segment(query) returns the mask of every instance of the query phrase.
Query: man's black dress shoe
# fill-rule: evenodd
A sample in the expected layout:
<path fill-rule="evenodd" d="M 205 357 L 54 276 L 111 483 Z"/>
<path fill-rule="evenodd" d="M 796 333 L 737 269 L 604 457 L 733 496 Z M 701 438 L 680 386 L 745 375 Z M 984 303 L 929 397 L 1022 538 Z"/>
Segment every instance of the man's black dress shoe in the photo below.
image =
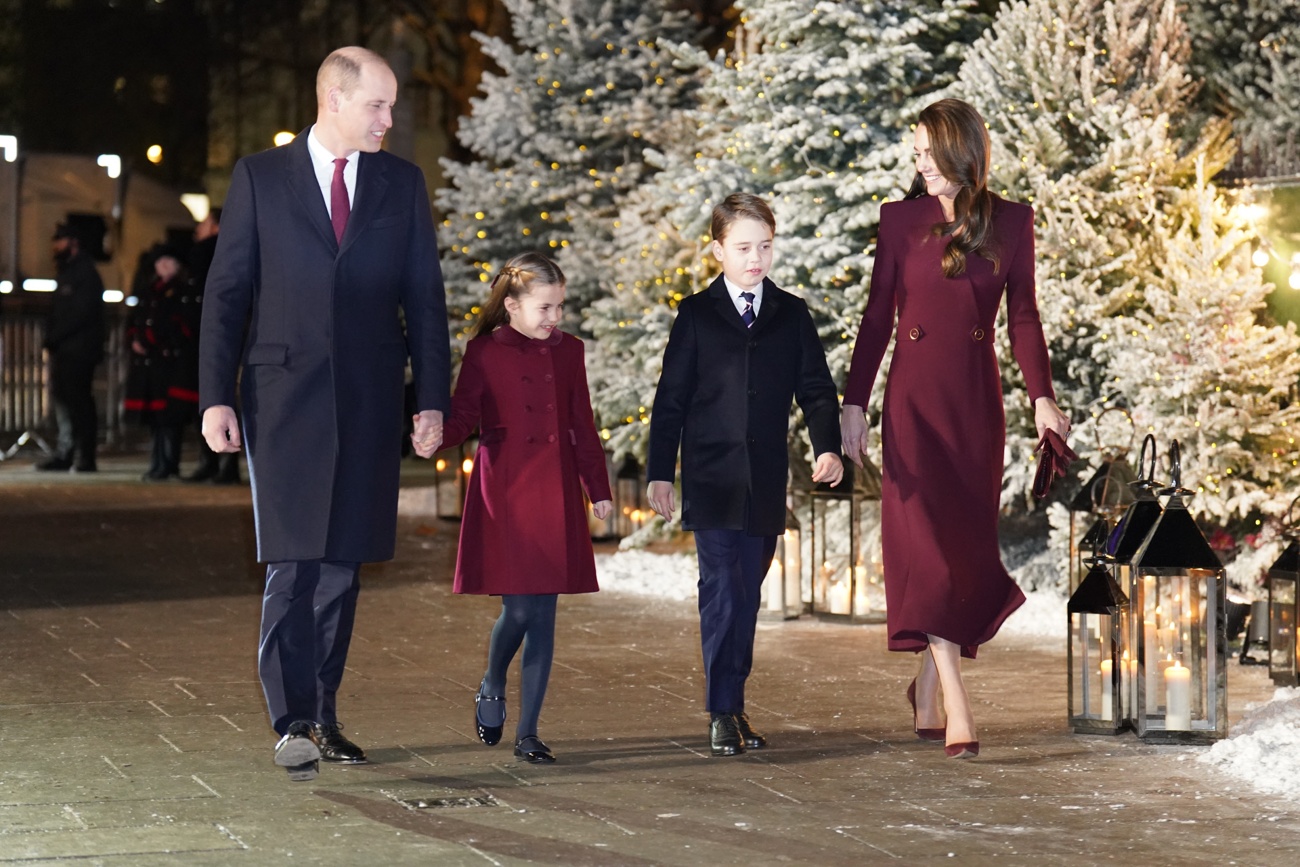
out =
<path fill-rule="evenodd" d="M 290 779 L 294 781 L 305 781 L 313 779 L 318 775 L 318 762 L 321 752 L 313 738 L 314 724 L 306 721 L 299 721 L 290 725 L 288 731 L 276 745 L 274 760 L 276 764 L 285 768 Z"/>
<path fill-rule="evenodd" d="M 36 465 L 36 469 L 42 471 L 66 471 L 72 468 L 73 462 L 69 459 L 56 456 Z"/>
<path fill-rule="evenodd" d="M 97 472 L 97 464 L 93 461 L 89 462 L 76 463 L 72 470 L 75 473 L 92 473 Z"/>
<path fill-rule="evenodd" d="M 743 754 L 747 749 L 737 726 L 736 719 L 733 714 L 726 714 L 714 713 L 710 725 L 710 748 L 713 756 L 729 756 Z"/>
<path fill-rule="evenodd" d="M 320 758 L 325 762 L 356 764 L 368 762 L 365 751 L 342 734 L 342 724 L 336 722 L 332 724 L 318 724 L 314 727 L 313 734 L 320 753 Z"/>
<path fill-rule="evenodd" d="M 516 740 L 513 754 L 520 759 L 532 763 L 552 763 L 557 760 L 548 746 L 535 735 Z"/>
<path fill-rule="evenodd" d="M 485 686 L 482 682 L 475 697 L 475 715 L 476 733 L 481 742 L 489 746 L 495 745 L 501 740 L 506 715 L 505 696 L 489 696 L 484 693 Z M 484 715 L 491 717 L 485 721 Z"/>
<path fill-rule="evenodd" d="M 767 743 L 766 738 L 753 729 L 744 711 L 734 714 L 737 729 L 744 744 L 746 750 L 755 750 L 764 748 Z"/>
<path fill-rule="evenodd" d="M 183 477 L 183 481 L 191 483 L 203 482 L 213 479 L 217 474 L 217 467 L 211 466 L 203 465 L 190 474 Z"/>

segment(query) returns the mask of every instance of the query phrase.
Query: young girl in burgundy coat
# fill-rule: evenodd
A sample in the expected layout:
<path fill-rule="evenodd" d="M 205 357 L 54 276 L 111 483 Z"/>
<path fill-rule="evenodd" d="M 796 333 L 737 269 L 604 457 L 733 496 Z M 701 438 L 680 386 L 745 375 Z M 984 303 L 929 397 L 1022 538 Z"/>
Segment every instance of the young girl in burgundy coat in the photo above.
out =
<path fill-rule="evenodd" d="M 557 594 L 595 592 L 598 588 L 583 493 L 584 488 L 597 518 L 605 519 L 613 508 L 603 448 L 596 430 L 585 373 L 583 342 L 558 330 L 563 311 L 566 279 L 556 264 L 538 253 L 515 255 L 498 274 L 466 350 L 444 431 L 443 448 L 458 445 L 478 427 L 479 444 L 464 506 L 454 589 L 456 593 L 501 595 L 503 610 L 490 635 L 487 670 L 474 700 L 477 736 L 489 746 L 499 742 L 506 718 L 505 693 L 507 669 L 522 643 L 521 707 L 516 728 L 515 757 L 534 763 L 554 762 L 554 754 L 537 736 L 537 726 L 552 663 Z"/>

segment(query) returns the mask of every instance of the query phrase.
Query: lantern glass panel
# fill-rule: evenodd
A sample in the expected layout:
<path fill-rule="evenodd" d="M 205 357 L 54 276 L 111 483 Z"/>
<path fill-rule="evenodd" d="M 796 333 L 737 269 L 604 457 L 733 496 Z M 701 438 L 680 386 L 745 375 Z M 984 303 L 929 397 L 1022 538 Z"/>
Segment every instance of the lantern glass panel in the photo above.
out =
<path fill-rule="evenodd" d="M 1111 615 L 1082 612 L 1070 614 L 1070 654 L 1074 662 L 1070 702 L 1071 716 L 1075 719 L 1113 724 L 1120 709 L 1114 700 L 1118 692 L 1115 685 L 1114 668 L 1117 662 L 1117 647 L 1113 639 L 1117 619 Z"/>
<path fill-rule="evenodd" d="M 1223 736 L 1226 727 L 1224 690 L 1226 686 L 1225 653 L 1223 642 L 1223 574 L 1202 569 L 1152 574 L 1138 567 L 1135 582 L 1142 622 L 1136 631 L 1139 638 L 1138 708 L 1138 735 L 1151 740 L 1193 740 Z"/>
<path fill-rule="evenodd" d="M 1269 574 L 1269 667 L 1270 675 L 1275 684 L 1286 686 L 1300 685 L 1297 669 L 1300 665 L 1300 650 L 1297 646 L 1296 632 L 1297 614 L 1297 578 L 1293 575 L 1273 573 Z"/>
<path fill-rule="evenodd" d="M 798 618 L 804 611 L 802 588 L 802 535 L 800 525 L 788 509 L 786 531 L 777 540 L 776 550 L 761 590 L 760 612 L 766 616 L 784 619 Z"/>

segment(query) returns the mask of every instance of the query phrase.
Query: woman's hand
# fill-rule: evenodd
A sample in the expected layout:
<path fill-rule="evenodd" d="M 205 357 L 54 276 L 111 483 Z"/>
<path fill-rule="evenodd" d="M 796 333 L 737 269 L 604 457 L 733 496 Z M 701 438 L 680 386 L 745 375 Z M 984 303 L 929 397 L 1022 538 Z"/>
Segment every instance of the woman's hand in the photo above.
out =
<path fill-rule="evenodd" d="M 613 505 L 611 500 L 602 500 L 592 504 L 592 512 L 597 519 L 602 521 L 609 517 L 613 509 Z"/>
<path fill-rule="evenodd" d="M 866 455 L 867 435 L 867 428 L 863 407 L 845 404 L 842 409 L 840 427 L 841 425 L 842 449 L 845 457 L 850 460 L 860 468 L 863 466 L 862 459 Z"/>
<path fill-rule="evenodd" d="M 1035 402 L 1035 422 L 1038 436 L 1040 440 L 1048 429 L 1054 430 L 1062 439 L 1066 439 L 1071 428 L 1070 420 L 1061 410 L 1053 399 L 1048 397 L 1040 397 Z"/>

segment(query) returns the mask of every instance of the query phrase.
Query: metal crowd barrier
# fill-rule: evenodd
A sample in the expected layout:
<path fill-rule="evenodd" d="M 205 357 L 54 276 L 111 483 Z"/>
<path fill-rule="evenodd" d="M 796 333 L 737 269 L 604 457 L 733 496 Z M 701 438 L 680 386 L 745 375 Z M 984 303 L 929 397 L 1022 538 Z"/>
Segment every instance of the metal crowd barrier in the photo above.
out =
<path fill-rule="evenodd" d="M 32 446 L 47 452 L 55 439 L 55 422 L 49 391 L 49 366 L 42 347 L 44 339 L 44 316 L 21 313 L 0 318 L 0 460 L 14 457 L 22 446 Z M 96 406 L 100 419 L 100 439 L 102 444 L 112 446 L 122 438 L 121 405 L 126 372 L 123 338 L 125 309 L 113 304 L 106 313 L 107 342 L 104 362 L 97 368 L 94 387 Z"/>

